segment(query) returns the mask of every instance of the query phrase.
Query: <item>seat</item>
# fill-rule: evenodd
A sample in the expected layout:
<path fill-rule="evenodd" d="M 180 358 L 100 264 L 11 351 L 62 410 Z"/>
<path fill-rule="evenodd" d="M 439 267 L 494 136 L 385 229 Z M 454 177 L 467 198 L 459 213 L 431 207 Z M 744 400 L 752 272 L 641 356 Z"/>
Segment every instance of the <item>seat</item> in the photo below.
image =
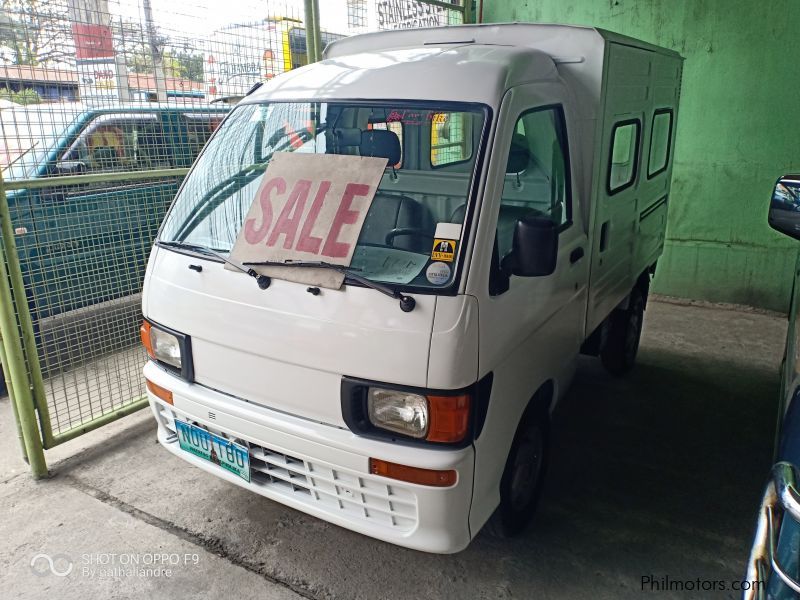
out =
<path fill-rule="evenodd" d="M 512 139 L 506 166 L 506 174 L 518 174 L 526 169 L 531 161 L 531 156 L 525 136 L 518 133 L 514 133 Z M 457 207 L 452 213 L 450 217 L 450 222 L 463 222 L 466 210 L 466 202 Z M 505 225 L 506 221 L 501 214 L 498 221 L 498 227 Z M 516 211 L 507 211 L 509 215 L 513 212 L 516 215 Z M 502 214 L 503 208 L 501 205 L 501 212 Z M 512 223 L 516 223 L 515 219 Z"/>
<path fill-rule="evenodd" d="M 386 158 L 388 162 L 387 166 L 391 167 L 398 164 L 401 160 L 402 152 L 399 137 L 392 130 L 370 129 L 361 132 L 360 149 L 361 156 L 376 157 Z"/>
<path fill-rule="evenodd" d="M 429 209 L 413 198 L 400 194 L 389 193 L 379 190 L 376 194 L 365 220 L 358 243 L 362 244 L 387 245 L 419 253 L 430 253 L 435 225 Z M 393 131 L 372 129 L 361 132 L 361 143 L 359 147 L 361 156 L 381 157 L 386 158 L 390 166 L 399 163 L 401 158 L 401 145 L 398 137 Z M 398 235 L 389 235 L 394 230 Z"/>

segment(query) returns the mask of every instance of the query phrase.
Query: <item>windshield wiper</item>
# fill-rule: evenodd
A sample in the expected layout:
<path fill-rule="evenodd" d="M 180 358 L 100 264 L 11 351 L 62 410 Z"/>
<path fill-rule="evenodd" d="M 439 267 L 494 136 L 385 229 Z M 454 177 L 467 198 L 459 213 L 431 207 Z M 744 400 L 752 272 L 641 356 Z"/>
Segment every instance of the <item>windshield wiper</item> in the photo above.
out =
<path fill-rule="evenodd" d="M 274 266 L 308 268 L 319 268 L 332 270 L 342 274 L 356 282 L 390 297 L 399 300 L 400 307 L 403 312 L 410 312 L 415 309 L 416 302 L 414 298 L 389 287 L 372 281 L 354 272 L 354 270 L 348 267 L 322 261 L 307 261 L 287 260 L 283 262 L 270 261 L 258 262 L 246 262 L 242 265 L 246 267 L 259 266 Z"/>
<path fill-rule="evenodd" d="M 265 275 L 260 275 L 253 268 L 248 268 L 233 261 L 212 249 L 204 246 L 177 241 L 165 241 L 157 240 L 156 245 L 163 247 L 189 251 L 212 256 L 232 266 L 238 270 L 256 279 L 256 281 L 260 289 L 267 289 L 271 283 L 271 278 Z"/>

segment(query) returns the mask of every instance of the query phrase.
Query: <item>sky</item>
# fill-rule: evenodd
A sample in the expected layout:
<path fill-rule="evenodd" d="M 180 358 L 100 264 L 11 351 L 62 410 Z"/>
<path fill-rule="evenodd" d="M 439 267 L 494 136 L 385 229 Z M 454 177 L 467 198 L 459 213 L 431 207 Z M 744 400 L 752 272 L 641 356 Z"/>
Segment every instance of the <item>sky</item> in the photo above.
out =
<path fill-rule="evenodd" d="M 151 0 L 154 18 L 157 26 L 166 33 L 173 33 L 179 37 L 195 35 L 206 38 L 213 31 L 227 24 L 257 21 L 269 16 L 280 16 L 293 17 L 302 20 L 304 15 L 304 0 Z M 320 7 L 322 27 L 335 31 L 344 31 L 347 27 L 346 0 L 320 0 Z M 112 14 L 128 18 L 144 19 L 141 0 L 109 0 L 109 9 Z"/>

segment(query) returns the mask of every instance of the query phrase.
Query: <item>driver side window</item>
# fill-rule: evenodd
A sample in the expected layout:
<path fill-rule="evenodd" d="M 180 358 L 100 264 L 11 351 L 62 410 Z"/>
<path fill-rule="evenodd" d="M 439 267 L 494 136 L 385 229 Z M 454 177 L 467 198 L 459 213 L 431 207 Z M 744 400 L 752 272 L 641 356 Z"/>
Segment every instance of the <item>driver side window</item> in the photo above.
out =
<path fill-rule="evenodd" d="M 497 227 L 498 254 L 501 259 L 511 251 L 513 234 L 517 221 L 524 215 L 532 211 L 551 219 L 558 225 L 565 226 L 571 222 L 571 207 L 567 142 L 563 113 L 561 107 L 546 107 L 526 111 L 517 119 L 510 144 Z"/>

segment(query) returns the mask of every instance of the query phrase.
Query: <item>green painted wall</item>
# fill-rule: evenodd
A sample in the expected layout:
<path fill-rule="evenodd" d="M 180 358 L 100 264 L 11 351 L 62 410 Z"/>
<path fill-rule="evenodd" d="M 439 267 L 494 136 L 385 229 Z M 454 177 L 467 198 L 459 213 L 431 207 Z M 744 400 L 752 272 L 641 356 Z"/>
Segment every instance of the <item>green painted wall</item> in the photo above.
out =
<path fill-rule="evenodd" d="M 800 168 L 800 0 L 583 0 L 484 0 L 484 22 L 530 21 L 588 25 L 609 29 L 677 50 L 686 58 L 678 126 L 667 244 L 653 285 L 657 293 L 714 301 L 739 303 L 786 311 L 798 244 L 769 229 L 765 219 L 773 183 L 782 174 Z"/>

